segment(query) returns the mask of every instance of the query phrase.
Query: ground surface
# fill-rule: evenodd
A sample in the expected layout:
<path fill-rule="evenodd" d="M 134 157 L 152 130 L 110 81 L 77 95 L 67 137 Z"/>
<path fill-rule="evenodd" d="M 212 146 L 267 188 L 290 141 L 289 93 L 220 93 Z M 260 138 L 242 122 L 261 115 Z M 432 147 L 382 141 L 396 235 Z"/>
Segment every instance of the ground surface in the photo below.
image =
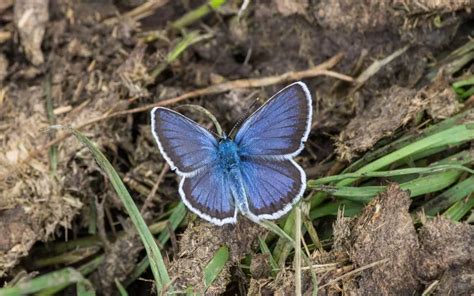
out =
<path fill-rule="evenodd" d="M 78 128 L 104 151 L 126 184 L 147 221 L 157 227 L 157 233 L 171 228 L 164 223 L 178 203 L 177 177 L 165 164 L 152 138 L 150 130 L 149 105 L 160 102 L 173 107 L 180 103 L 198 104 L 210 110 L 228 131 L 257 98 L 267 98 L 294 79 L 301 79 L 308 84 L 314 99 L 313 127 L 305 150 L 297 159 L 311 179 L 336 173 L 380 142 L 472 108 L 472 98 L 460 104 L 449 86 L 453 77 L 472 74 L 472 58 L 457 68 L 444 68 L 443 59 L 455 49 L 467 43 L 474 33 L 473 5 L 466 1 L 429 1 L 367 1 L 357 5 L 345 0 L 252 1 L 243 11 L 241 1 L 227 3 L 190 24 L 176 23 L 185 13 L 199 7 L 205 1 L 149 1 L 148 6 L 141 0 L 70 1 L 69 0 L 0 1 L 0 144 L 0 279 L 18 281 L 67 266 L 78 267 L 105 252 L 105 260 L 89 276 L 95 288 L 105 294 L 116 294 L 115 278 L 125 283 L 144 254 L 141 243 L 111 185 L 83 145 L 63 131 L 46 131 L 48 125 L 59 124 Z M 409 196 L 394 184 L 368 205 L 356 219 L 325 217 L 311 222 L 322 236 L 327 232 L 331 243 L 323 248 L 311 248 L 313 262 L 322 265 L 338 262 L 337 267 L 320 274 L 321 295 L 351 293 L 355 295 L 382 294 L 420 294 L 435 282 L 437 295 L 468 295 L 474 291 L 474 235 L 472 226 L 466 223 L 455 224 L 443 218 L 414 223 Z M 230 250 L 229 262 L 207 292 L 236 294 L 293 294 L 295 285 L 291 256 L 280 264 L 285 267 L 276 274 L 269 269 L 268 257 L 258 252 L 258 237 L 266 237 L 267 231 L 242 218 L 237 226 L 213 227 L 190 215 L 179 225 L 175 226 L 162 250 L 177 289 L 191 287 L 203 292 L 202 270 L 221 245 L 227 245 Z M 150 271 L 129 284 L 129 294 L 147 295 L 152 289 Z M 366 269 L 332 283 L 351 266 L 351 270 L 377 262 L 378 272 Z M 211 123 L 201 113 L 182 109 L 184 113 L 206 126 Z M 304 271 L 302 291 L 313 292 L 312 276 Z M 194 41 L 176 56 L 176 47 L 183 38 Z M 273 250 L 272 238 L 266 238 Z"/>

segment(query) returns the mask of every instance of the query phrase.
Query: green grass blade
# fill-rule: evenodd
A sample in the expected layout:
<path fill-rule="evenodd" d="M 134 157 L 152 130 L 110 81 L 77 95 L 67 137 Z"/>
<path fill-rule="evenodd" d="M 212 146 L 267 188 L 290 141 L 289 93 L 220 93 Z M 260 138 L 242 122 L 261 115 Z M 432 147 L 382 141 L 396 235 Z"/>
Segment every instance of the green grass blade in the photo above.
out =
<path fill-rule="evenodd" d="M 420 133 L 416 133 L 405 136 L 382 147 L 372 152 L 368 153 L 345 169 L 342 173 L 354 172 L 371 162 L 381 157 L 425 138 L 454 127 L 460 123 L 467 121 L 472 121 L 474 113 L 474 109 L 469 109 L 469 110 L 447 119 L 425 129 Z M 441 147 L 438 151 L 443 149 Z M 433 151 L 434 154 L 437 151 Z M 422 150 L 423 152 L 427 150 Z"/>
<path fill-rule="evenodd" d="M 151 258 L 150 263 L 153 274 L 157 284 L 158 293 L 165 287 L 169 287 L 171 282 L 160 251 L 153 237 L 128 191 L 120 178 L 118 174 L 102 152 L 97 148 L 95 144 L 79 132 L 73 129 L 68 128 L 78 140 L 86 146 L 93 154 L 97 162 L 107 175 L 110 181 L 122 202 L 138 232 L 149 258 Z"/>
<path fill-rule="evenodd" d="M 117 288 L 119 292 L 120 296 L 128 296 L 128 293 L 124 287 L 116 277 L 114 280 Z"/>
<path fill-rule="evenodd" d="M 465 79 L 455 82 L 452 84 L 453 88 L 457 89 L 466 86 L 474 85 L 474 75 L 472 75 L 470 76 L 465 78 Z"/>
<path fill-rule="evenodd" d="M 0 296 L 16 296 L 37 293 L 43 290 L 50 289 L 60 286 L 68 286 L 75 283 L 83 283 L 90 288 L 91 286 L 87 279 L 84 278 L 81 273 L 72 268 L 65 268 L 60 270 L 45 274 L 32 279 L 25 282 L 21 282 L 13 287 L 0 289 Z M 88 288 L 87 291 L 91 291 Z"/>
<path fill-rule="evenodd" d="M 436 192 L 446 188 L 456 182 L 461 174 L 461 171 L 455 171 L 451 170 L 445 172 L 439 173 L 424 177 L 418 178 L 414 180 L 404 183 L 400 184 L 400 188 L 404 190 L 410 190 L 410 197 L 415 197 L 430 193 Z"/>
<path fill-rule="evenodd" d="M 312 222 L 312 220 L 307 214 L 303 216 L 303 223 L 304 227 L 310 238 L 312 242 L 315 247 L 322 250 L 322 245 L 316 230 Z"/>
<path fill-rule="evenodd" d="M 79 296 L 95 296 L 96 294 L 93 285 L 87 280 L 79 282 L 76 285 L 76 294 Z"/>
<path fill-rule="evenodd" d="M 222 246 L 222 247 L 218 249 L 214 256 L 204 269 L 204 279 L 206 290 L 219 275 L 222 270 L 227 262 L 229 258 L 229 250 L 227 246 Z"/>
<path fill-rule="evenodd" d="M 400 184 L 401 189 L 410 191 L 410 197 L 416 197 L 425 194 L 435 192 L 443 189 L 453 184 L 460 176 L 460 171 L 451 170 L 445 172 L 433 174 L 425 177 L 421 177 L 405 183 Z M 368 202 L 379 193 L 385 190 L 387 186 L 364 186 L 360 187 L 344 186 L 340 187 L 334 186 L 327 186 L 321 185 L 312 188 L 329 193 L 334 196 L 358 202 Z"/>
<path fill-rule="evenodd" d="M 181 29 L 195 22 L 205 16 L 212 11 L 218 8 L 226 2 L 225 0 L 210 0 L 206 3 L 193 10 L 187 13 L 171 24 L 171 27 L 175 29 Z"/>
<path fill-rule="evenodd" d="M 148 257 L 144 257 L 135 267 L 134 269 L 123 283 L 125 287 L 129 286 L 133 282 L 145 272 L 149 266 L 149 262 Z M 173 210 L 172 214 L 168 220 L 172 229 L 176 230 L 183 220 L 186 214 L 186 210 L 184 205 L 181 201 Z M 166 244 L 170 237 L 169 229 L 165 228 L 159 235 L 158 240 L 162 245 Z"/>
<path fill-rule="evenodd" d="M 265 240 L 260 237 L 259 238 L 259 243 L 262 254 L 266 254 L 268 256 L 269 260 L 272 270 L 272 275 L 275 276 L 277 272 L 276 272 L 279 268 L 277 263 L 273 257 L 269 248 L 265 241 Z"/>
<path fill-rule="evenodd" d="M 287 233 L 286 229 L 284 230 L 277 226 L 274 222 L 266 220 L 264 220 L 260 222 L 260 225 L 271 231 L 275 234 L 293 244 L 294 244 L 294 239 Z M 290 232 L 293 234 L 294 229 Z"/>
<path fill-rule="evenodd" d="M 468 172 L 474 175 L 474 171 L 464 166 L 460 165 L 450 164 L 445 165 L 439 165 L 427 167 L 411 168 L 402 169 L 387 171 L 366 172 L 360 173 L 350 173 L 320 178 L 316 180 L 312 180 L 308 181 L 308 185 L 310 188 L 319 185 L 325 184 L 346 179 L 356 179 L 364 177 L 389 177 L 406 175 L 415 174 L 426 174 L 449 170 L 459 170 Z"/>
<path fill-rule="evenodd" d="M 91 273 L 99 267 L 103 262 L 105 258 L 105 255 L 101 255 L 99 256 L 98 256 L 94 259 L 87 263 L 86 263 L 77 269 L 83 276 L 85 276 Z M 60 291 L 61 291 L 66 288 L 69 284 L 62 284 L 64 285 L 60 285 L 53 287 L 55 288 L 49 288 L 42 291 L 36 294 L 37 296 L 41 296 L 54 295 Z"/>
<path fill-rule="evenodd" d="M 171 229 L 176 230 L 180 224 L 181 224 L 184 219 L 186 215 L 186 210 L 185 206 L 181 201 L 173 210 L 173 211 L 168 221 L 170 223 Z M 169 240 L 170 236 L 169 230 L 167 228 L 162 231 L 158 237 L 159 243 L 164 244 Z"/>
<path fill-rule="evenodd" d="M 150 75 L 153 81 L 168 67 L 168 65 L 178 58 L 186 49 L 196 43 L 209 39 L 214 35 L 210 34 L 201 34 L 197 31 L 192 31 L 184 36 L 182 40 L 179 41 L 176 45 L 167 55 L 164 61 L 158 65 L 156 68 L 151 71 Z"/>
<path fill-rule="evenodd" d="M 423 205 L 424 212 L 430 216 L 434 216 L 455 203 L 461 201 L 461 200 L 474 192 L 474 176 L 470 176 L 470 177 L 459 183 L 437 196 L 433 198 Z"/>
<path fill-rule="evenodd" d="M 465 124 L 456 126 L 429 136 L 382 157 L 368 164 L 356 171 L 356 173 L 364 173 L 376 171 L 385 167 L 399 160 L 409 157 L 409 156 L 426 149 L 444 146 L 449 146 L 458 145 L 474 139 L 474 124 Z M 342 186 L 350 184 L 354 182 L 354 179 L 346 179 L 339 182 L 337 185 Z"/>
<path fill-rule="evenodd" d="M 361 202 L 365 203 L 368 202 L 375 196 L 386 188 L 386 186 L 366 186 L 360 187 L 344 186 L 340 187 L 320 185 L 312 188 L 314 189 L 323 191 L 337 197 L 343 198 L 352 201 Z"/>
<path fill-rule="evenodd" d="M 301 248 L 302 232 L 302 227 L 301 208 L 297 205 L 294 210 L 295 212 L 295 240 L 294 251 L 295 249 L 294 260 L 295 280 L 295 296 L 302 296 L 302 273 L 301 269 L 302 263 L 302 252 Z"/>
<path fill-rule="evenodd" d="M 474 206 L 474 196 L 471 194 L 466 200 L 462 200 L 457 202 L 451 206 L 448 210 L 443 213 L 443 216 L 454 221 L 460 221 Z"/>
<path fill-rule="evenodd" d="M 338 201 L 332 202 L 319 206 L 310 211 L 310 218 L 313 220 L 323 217 L 328 216 L 336 216 L 339 210 L 343 205 L 344 209 L 344 216 L 348 217 L 352 217 L 361 212 L 363 208 L 363 204 L 358 202 L 354 202 L 349 200 L 342 200 Z"/>
<path fill-rule="evenodd" d="M 294 241 L 292 237 L 294 234 L 295 214 L 292 210 L 290 214 L 287 218 L 284 225 L 284 229 L 282 229 L 273 222 L 269 221 L 262 221 L 261 225 L 275 234 L 280 238 L 277 243 L 273 251 L 273 256 L 277 262 L 279 266 L 282 266 L 287 256 L 293 247 L 294 245 Z"/>

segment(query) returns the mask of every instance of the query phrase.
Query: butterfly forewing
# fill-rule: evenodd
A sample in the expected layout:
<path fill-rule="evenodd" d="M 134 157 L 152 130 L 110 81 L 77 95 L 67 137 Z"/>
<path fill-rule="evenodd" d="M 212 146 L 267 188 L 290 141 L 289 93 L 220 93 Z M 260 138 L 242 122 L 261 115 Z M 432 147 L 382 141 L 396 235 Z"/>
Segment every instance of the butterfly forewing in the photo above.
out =
<path fill-rule="evenodd" d="M 178 174 L 183 175 L 192 174 L 210 164 L 215 160 L 218 143 L 216 139 L 211 133 L 188 118 L 172 110 L 165 108 L 159 107 L 153 109 L 151 114 L 152 118 L 152 131 L 160 150 L 172 169 L 176 169 Z"/>
<path fill-rule="evenodd" d="M 239 147 L 241 155 L 247 156 L 259 156 L 268 158 L 272 156 L 290 158 L 298 154 L 303 148 L 303 142 L 307 139 L 310 128 L 312 116 L 312 110 L 311 97 L 305 84 L 301 82 L 297 82 L 288 86 L 276 94 L 246 120 L 236 135 L 235 141 Z"/>
<path fill-rule="evenodd" d="M 298 154 L 303 148 L 304 144 L 308 137 L 312 119 L 312 100 L 306 85 L 301 82 L 297 82 L 280 91 L 255 112 L 243 125 L 237 134 L 235 139 L 242 160 L 241 168 L 247 201 L 249 214 L 253 220 L 270 219 L 277 219 L 290 210 L 293 204 L 299 200 L 303 194 L 306 187 L 306 176 L 303 170 L 292 158 Z"/>

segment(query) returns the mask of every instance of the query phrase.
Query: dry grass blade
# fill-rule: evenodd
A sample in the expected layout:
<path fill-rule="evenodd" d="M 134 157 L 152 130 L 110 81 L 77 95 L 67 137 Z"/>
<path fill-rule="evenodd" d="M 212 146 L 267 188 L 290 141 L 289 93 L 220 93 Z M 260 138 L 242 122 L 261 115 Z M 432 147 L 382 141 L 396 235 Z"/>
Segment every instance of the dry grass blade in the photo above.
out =
<path fill-rule="evenodd" d="M 327 283 L 319 287 L 321 289 L 325 287 L 333 284 L 343 279 L 351 276 L 358 273 L 384 263 L 388 262 L 388 259 L 382 259 L 384 260 L 380 260 L 367 265 L 353 270 L 330 281 Z"/>
<path fill-rule="evenodd" d="M 363 84 L 371 77 L 381 70 L 382 68 L 391 62 L 402 54 L 408 50 L 409 46 L 405 46 L 387 57 L 381 60 L 377 60 L 372 63 L 365 71 L 358 76 L 356 80 L 358 84 L 362 85 Z"/>
<path fill-rule="evenodd" d="M 301 267 L 302 263 L 301 256 L 302 256 L 301 251 L 301 241 L 302 235 L 301 231 L 302 223 L 301 214 L 301 210 L 298 205 L 295 209 L 296 216 L 295 219 L 295 258 L 294 262 L 295 268 L 295 295 L 302 295 L 302 280 Z"/>

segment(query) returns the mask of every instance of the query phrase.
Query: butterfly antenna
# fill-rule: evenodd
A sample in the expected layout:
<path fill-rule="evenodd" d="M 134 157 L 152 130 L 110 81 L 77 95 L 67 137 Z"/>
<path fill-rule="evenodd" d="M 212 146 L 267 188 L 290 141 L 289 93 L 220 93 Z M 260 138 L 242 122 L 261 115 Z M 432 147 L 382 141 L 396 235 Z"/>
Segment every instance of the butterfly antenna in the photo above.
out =
<path fill-rule="evenodd" d="M 201 112 L 207 116 L 213 123 L 216 129 L 217 133 L 208 128 L 208 130 L 219 138 L 222 138 L 223 136 L 223 132 L 221 127 L 216 118 L 210 111 L 199 105 L 185 104 L 186 105 L 181 105 L 178 107 L 183 107 L 187 108 L 194 109 Z"/>
<path fill-rule="evenodd" d="M 214 129 L 215 128 L 212 128 L 209 124 L 208 127 L 205 128 L 211 133 L 218 138 L 222 138 L 222 136 L 217 133 Z"/>
<path fill-rule="evenodd" d="M 238 126 L 248 117 L 250 112 L 252 111 L 254 107 L 260 100 L 260 99 L 258 96 L 255 100 L 244 113 L 237 121 L 232 128 L 229 134 L 229 138 L 230 137 Z M 254 92 L 247 97 L 248 98 L 254 95 L 256 93 Z"/>

